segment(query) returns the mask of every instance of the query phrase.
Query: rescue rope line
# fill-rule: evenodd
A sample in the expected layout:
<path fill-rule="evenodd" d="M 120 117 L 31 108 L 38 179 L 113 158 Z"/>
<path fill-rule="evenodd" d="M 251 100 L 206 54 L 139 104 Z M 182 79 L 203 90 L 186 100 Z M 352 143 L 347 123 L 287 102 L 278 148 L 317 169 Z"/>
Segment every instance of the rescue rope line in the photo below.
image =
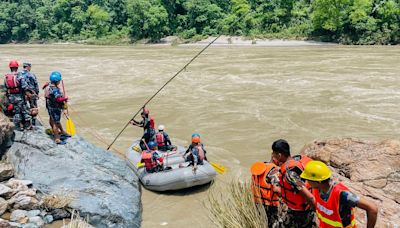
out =
<path fill-rule="evenodd" d="M 108 151 L 111 147 L 123 132 L 127 127 L 130 123 L 130 121 L 136 117 L 142 109 L 144 109 L 147 104 L 166 86 L 167 85 L 177 76 L 183 71 L 199 56 L 212 44 L 222 35 L 219 35 L 206 46 L 197 54 L 183 67 L 172 77 L 154 94 L 147 100 L 144 104 L 135 114 L 126 124 L 116 137 L 114 139 L 111 144 L 107 147 L 107 149 Z"/>

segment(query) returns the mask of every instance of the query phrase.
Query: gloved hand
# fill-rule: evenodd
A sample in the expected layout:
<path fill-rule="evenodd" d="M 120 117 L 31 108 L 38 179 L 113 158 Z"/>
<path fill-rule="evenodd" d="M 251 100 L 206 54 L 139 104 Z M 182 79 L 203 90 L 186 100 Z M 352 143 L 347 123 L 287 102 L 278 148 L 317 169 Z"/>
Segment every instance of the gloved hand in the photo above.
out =
<path fill-rule="evenodd" d="M 13 105 L 10 103 L 7 108 L 7 112 L 8 110 L 9 112 L 13 110 Z"/>

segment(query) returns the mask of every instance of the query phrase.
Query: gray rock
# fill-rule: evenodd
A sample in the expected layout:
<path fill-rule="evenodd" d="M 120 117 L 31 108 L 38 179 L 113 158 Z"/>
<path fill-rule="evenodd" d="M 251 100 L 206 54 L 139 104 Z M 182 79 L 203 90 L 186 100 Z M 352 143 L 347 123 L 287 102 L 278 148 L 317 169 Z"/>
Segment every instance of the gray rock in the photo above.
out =
<path fill-rule="evenodd" d="M 0 218 L 0 227 L 3 228 L 11 228 L 11 226 L 8 221 Z"/>
<path fill-rule="evenodd" d="M 4 213 L 7 209 L 8 205 L 8 203 L 5 199 L 1 198 L 0 199 L 0 216 L 4 214 Z"/>
<path fill-rule="evenodd" d="M 15 222 L 15 221 L 19 221 L 24 218 L 27 218 L 28 216 L 28 212 L 23 210 L 13 210 L 15 211 L 11 212 L 10 219 L 10 221 Z"/>
<path fill-rule="evenodd" d="M 82 217 L 89 216 L 89 223 L 97 227 L 140 227 L 141 219 L 140 186 L 137 177 L 131 169 L 127 166 L 126 162 L 109 152 L 94 146 L 78 136 L 73 137 L 67 140 L 67 144 L 63 146 L 57 145 L 44 133 L 44 129 L 40 127 L 37 130 L 16 134 L 15 142 L 7 154 L 8 161 L 15 166 L 15 177 L 33 181 L 33 186 L 42 192 L 49 194 L 56 194 L 60 192 L 72 192 L 75 196 L 70 206 L 79 211 Z M 94 222 L 90 221 L 92 217 L 96 218 Z"/>
<path fill-rule="evenodd" d="M 54 220 L 52 215 L 46 215 L 46 217 L 45 215 L 43 219 L 46 224 L 52 223 Z"/>
<path fill-rule="evenodd" d="M 0 181 L 4 181 L 9 179 L 13 177 L 14 175 L 14 170 L 11 164 L 3 162 L 0 162 Z"/>
<path fill-rule="evenodd" d="M 14 196 L 8 201 L 10 205 L 13 205 L 13 208 L 16 209 L 31 209 L 39 207 L 39 201 L 35 198 L 30 196 L 19 194 L 21 195 L 16 195 Z"/>
<path fill-rule="evenodd" d="M 22 224 L 15 222 L 9 222 L 9 225 L 13 228 L 18 228 L 22 227 Z"/>
<path fill-rule="evenodd" d="M 27 212 L 27 215 L 30 219 L 32 217 L 39 216 L 41 212 L 40 210 L 31 210 Z"/>
<path fill-rule="evenodd" d="M 45 226 L 44 225 L 45 223 L 42 218 L 38 216 L 33 216 L 35 217 L 30 217 L 29 219 L 29 223 L 32 223 L 38 226 L 39 227 Z"/>
<path fill-rule="evenodd" d="M 6 184 L 9 187 L 15 189 L 21 186 L 25 186 L 28 187 L 32 185 L 32 181 L 28 180 L 21 180 L 13 178 L 9 180 L 8 180 Z"/>
<path fill-rule="evenodd" d="M 49 213 L 53 218 L 55 220 L 60 220 L 66 218 L 70 218 L 71 216 L 71 214 L 67 211 L 63 209 L 55 209 L 49 212 Z"/>
<path fill-rule="evenodd" d="M 39 228 L 42 226 L 39 226 L 34 223 L 27 223 L 29 224 L 24 224 L 20 227 L 25 228 Z"/>
<path fill-rule="evenodd" d="M 4 156 L 3 155 L 12 144 L 15 136 L 13 131 L 14 127 L 14 125 L 0 110 L 0 157 Z M 1 98 L 1 94 L 0 96 Z"/>
<path fill-rule="evenodd" d="M 7 186 L 3 184 L 0 184 L 0 196 L 3 197 L 7 199 L 11 197 L 14 193 L 14 191 L 12 191 L 12 189 Z"/>

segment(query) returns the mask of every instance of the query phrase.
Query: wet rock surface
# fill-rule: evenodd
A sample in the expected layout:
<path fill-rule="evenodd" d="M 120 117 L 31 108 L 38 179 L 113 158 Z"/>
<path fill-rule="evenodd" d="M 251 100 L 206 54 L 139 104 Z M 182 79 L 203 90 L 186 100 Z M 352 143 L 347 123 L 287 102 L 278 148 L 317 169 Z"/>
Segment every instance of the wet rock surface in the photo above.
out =
<path fill-rule="evenodd" d="M 0 157 L 4 154 L 7 149 L 12 145 L 12 141 L 14 136 L 13 128 L 14 130 L 14 125 L 0 110 Z M 1 175 L 0 177 L 1 179 Z"/>
<path fill-rule="evenodd" d="M 334 172 L 334 177 L 345 184 L 352 191 L 358 195 L 363 196 L 377 204 L 379 209 L 378 221 L 376 227 L 397 227 L 400 223 L 400 141 L 396 140 L 386 140 L 378 143 L 350 138 L 345 139 L 335 139 L 315 141 L 303 147 L 302 152 L 315 159 L 327 163 Z M 363 210 L 357 208 L 356 213 L 357 221 L 360 227 L 365 227 L 366 221 L 366 216 Z"/>
<path fill-rule="evenodd" d="M 32 181 L 24 181 L 12 179 L 2 186 L 2 192 L 12 197 L 7 202 L 15 209 L 34 209 L 39 200 L 34 196 L 37 190 L 45 194 L 57 194 L 63 191 L 74 196 L 68 207 L 76 209 L 82 217 L 89 217 L 89 223 L 96 227 L 140 227 L 141 219 L 140 187 L 137 177 L 127 165 L 125 161 L 106 151 L 98 148 L 87 142 L 83 138 L 76 136 L 69 139 L 66 145 L 57 145 L 44 132 L 43 128 L 39 127 L 33 131 L 17 132 L 14 143 L 5 156 L 14 168 L 14 174 L 15 178 Z M 60 209 L 58 211 L 54 210 L 47 213 L 55 220 L 71 215 L 67 211 Z M 34 216 L 25 221 L 34 226 L 42 227 L 44 216 Z M 12 189 L 19 189 L 13 195 Z"/>

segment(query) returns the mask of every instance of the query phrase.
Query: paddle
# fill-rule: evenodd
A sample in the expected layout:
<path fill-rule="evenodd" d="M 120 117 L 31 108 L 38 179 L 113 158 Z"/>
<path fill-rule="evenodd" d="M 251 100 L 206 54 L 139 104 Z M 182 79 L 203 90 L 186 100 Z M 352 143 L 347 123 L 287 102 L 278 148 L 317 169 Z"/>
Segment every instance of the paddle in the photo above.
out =
<path fill-rule="evenodd" d="M 75 129 L 75 127 L 73 122 L 69 115 L 68 109 L 68 105 L 66 105 L 67 114 L 64 113 L 65 116 L 67 120 L 66 125 L 66 131 L 69 135 L 74 136 L 76 134 Z M 62 85 L 65 98 L 66 97 L 66 93 L 63 80 L 61 81 Z"/>
<path fill-rule="evenodd" d="M 218 163 L 213 162 L 209 162 L 219 174 L 221 174 L 225 173 L 226 169 L 224 166 Z"/>

